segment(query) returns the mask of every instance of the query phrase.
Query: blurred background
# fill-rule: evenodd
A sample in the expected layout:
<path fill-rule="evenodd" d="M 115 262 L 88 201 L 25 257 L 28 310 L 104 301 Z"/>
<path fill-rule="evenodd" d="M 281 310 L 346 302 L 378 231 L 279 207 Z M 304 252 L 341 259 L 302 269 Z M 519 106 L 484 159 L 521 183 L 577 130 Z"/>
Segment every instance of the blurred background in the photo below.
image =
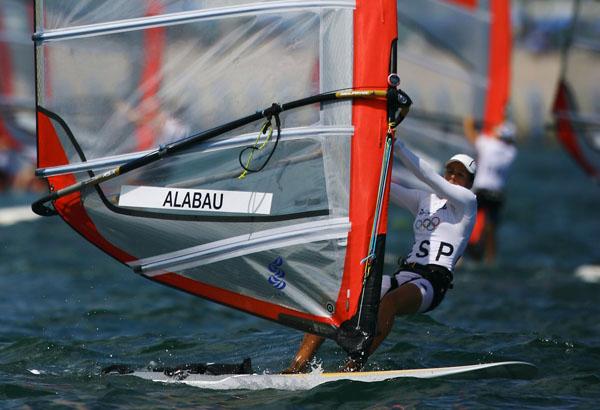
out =
<path fill-rule="evenodd" d="M 557 90 L 561 64 L 561 50 L 564 45 L 573 14 L 573 2 L 562 0 L 512 0 L 511 15 L 513 40 L 509 114 L 518 126 L 519 137 L 523 142 L 531 140 L 554 145 L 555 137 L 551 109 Z M 4 195 L 15 192 L 39 191 L 43 186 L 32 178 L 32 165 L 35 161 L 34 74 L 34 56 L 31 38 L 33 30 L 33 6 L 27 1 L 5 0 L 0 5 L 0 188 Z"/>
<path fill-rule="evenodd" d="M 512 16 L 514 43 L 512 65 L 511 103 L 512 113 L 523 137 L 533 139 L 550 139 L 554 137 L 552 128 L 547 127 L 553 121 L 551 108 L 556 93 L 561 66 L 561 51 L 565 43 L 573 14 L 573 1 L 516 0 L 512 2 Z"/>

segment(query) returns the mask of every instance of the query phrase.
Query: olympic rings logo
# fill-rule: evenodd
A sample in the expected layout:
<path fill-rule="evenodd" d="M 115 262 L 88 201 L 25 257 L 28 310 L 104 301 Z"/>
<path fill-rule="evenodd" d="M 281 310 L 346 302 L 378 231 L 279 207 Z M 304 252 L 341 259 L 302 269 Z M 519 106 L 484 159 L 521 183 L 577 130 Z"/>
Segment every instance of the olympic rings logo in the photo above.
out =
<path fill-rule="evenodd" d="M 431 232 L 432 231 L 440 224 L 440 218 L 436 216 L 430 218 L 418 219 L 415 223 L 415 229 L 420 230 L 426 230 Z"/>

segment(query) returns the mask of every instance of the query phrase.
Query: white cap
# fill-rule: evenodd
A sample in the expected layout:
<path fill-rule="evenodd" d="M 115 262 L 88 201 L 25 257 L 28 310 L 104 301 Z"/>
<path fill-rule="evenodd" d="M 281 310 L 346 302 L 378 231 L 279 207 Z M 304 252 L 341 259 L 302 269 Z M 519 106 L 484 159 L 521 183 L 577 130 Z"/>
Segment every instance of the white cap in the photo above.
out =
<path fill-rule="evenodd" d="M 470 174 L 475 175 L 477 168 L 477 166 L 475 160 L 471 157 L 465 154 L 457 154 L 453 156 L 446 162 L 445 166 L 452 162 L 458 162 L 464 165 L 467 170 Z"/>
<path fill-rule="evenodd" d="M 516 141 L 516 128 L 515 124 L 509 121 L 505 121 L 496 127 L 495 132 L 499 139 L 504 139 L 510 141 Z"/>

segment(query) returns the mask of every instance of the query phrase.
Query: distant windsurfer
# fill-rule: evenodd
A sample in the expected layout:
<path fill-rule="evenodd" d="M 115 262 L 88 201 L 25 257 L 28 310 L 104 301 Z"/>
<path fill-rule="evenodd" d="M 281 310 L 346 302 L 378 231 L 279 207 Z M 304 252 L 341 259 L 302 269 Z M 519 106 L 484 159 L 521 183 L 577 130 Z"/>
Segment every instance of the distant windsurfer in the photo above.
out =
<path fill-rule="evenodd" d="M 516 140 L 516 128 L 513 123 L 506 121 L 498 125 L 490 132 L 476 133 L 473 118 L 467 118 L 464 122 L 465 133 L 467 138 L 476 147 L 479 170 L 474 182 L 473 189 L 478 199 L 478 210 L 477 221 L 472 233 L 467 250 L 467 255 L 476 260 L 482 260 L 489 265 L 495 261 L 497 252 L 496 232 L 500 221 L 500 213 L 505 200 L 504 192 L 510 169 L 517 155 Z"/>
<path fill-rule="evenodd" d="M 412 250 L 402 262 L 397 272 L 392 276 L 384 276 L 382 286 L 376 334 L 367 353 L 367 357 L 374 352 L 391 331 L 395 316 L 427 312 L 436 308 L 443 300 L 446 292 L 452 285 L 454 267 L 464 251 L 475 222 L 477 207 L 476 197 L 470 189 L 474 182 L 476 170 L 475 160 L 467 155 L 458 153 L 446 162 L 444 177 L 440 176 L 426 163 L 399 141 L 396 152 L 405 166 L 418 178 L 430 187 L 433 192 L 417 189 L 406 188 L 392 181 L 390 195 L 392 201 L 408 209 L 415 217 L 413 228 L 415 241 Z M 324 340 L 321 336 L 306 334 L 298 351 L 290 365 L 283 373 L 295 373 L 307 371 L 309 362 Z M 359 371 L 365 363 L 366 359 L 360 363 L 349 358 L 343 371 Z"/>

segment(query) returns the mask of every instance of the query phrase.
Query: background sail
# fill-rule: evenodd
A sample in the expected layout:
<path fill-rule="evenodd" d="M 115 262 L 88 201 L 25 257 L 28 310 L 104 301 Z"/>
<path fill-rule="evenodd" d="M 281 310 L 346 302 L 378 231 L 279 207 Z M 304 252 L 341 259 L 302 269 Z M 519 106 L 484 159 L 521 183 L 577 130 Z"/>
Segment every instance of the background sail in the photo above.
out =
<path fill-rule="evenodd" d="M 402 138 L 433 166 L 441 169 L 445 160 L 459 152 L 474 154 L 474 149 L 463 136 L 463 118 L 473 117 L 483 130 L 489 130 L 503 120 L 510 90 L 510 63 L 511 47 L 510 2 L 499 0 L 480 1 L 420 0 L 398 1 L 398 19 L 399 41 L 398 68 L 402 81 L 402 87 L 413 97 L 414 105 L 410 116 L 403 124 Z M 395 168 L 395 177 L 405 182 L 416 183 L 402 168 Z"/>
<path fill-rule="evenodd" d="M 33 24 L 33 8 L 32 3 L 18 0 L 3 0 L 0 4 L 0 174 L 4 172 L 9 177 L 14 177 L 22 171 L 32 172 L 31 168 L 35 161 L 35 136 L 34 69 L 33 54 L 31 50 L 31 35 Z"/>
<path fill-rule="evenodd" d="M 361 296 L 364 268 L 360 261 L 367 256 L 384 147 L 376 142 L 386 134 L 386 101 L 318 103 L 281 114 L 283 131 L 267 167 L 241 179 L 240 153 L 255 142 L 261 123 L 254 123 L 102 184 L 56 200 L 53 206 L 66 222 L 103 250 L 150 279 L 290 326 L 334 337 L 341 324 L 356 316 Z M 115 165 L 147 154 L 139 138 L 141 126 L 152 125 L 154 147 L 267 108 L 274 102 L 285 102 L 340 88 L 386 87 L 391 43 L 395 35 L 395 3 L 346 0 L 296 1 L 78 1 L 53 1 L 37 2 L 36 35 L 38 98 L 38 174 L 46 178 L 53 189 L 65 187 Z M 253 161 L 260 163 L 276 144 L 271 140 Z M 377 234 L 385 235 L 385 214 Z M 393 17 L 382 22 L 381 14 Z"/>
<path fill-rule="evenodd" d="M 559 140 L 583 170 L 597 181 L 600 181 L 600 89 L 598 85 L 600 80 L 600 73 L 598 69 L 600 58 L 600 3 L 596 1 L 584 1 L 574 1 L 574 12 L 562 58 L 561 74 L 556 94 L 553 110 Z"/>

